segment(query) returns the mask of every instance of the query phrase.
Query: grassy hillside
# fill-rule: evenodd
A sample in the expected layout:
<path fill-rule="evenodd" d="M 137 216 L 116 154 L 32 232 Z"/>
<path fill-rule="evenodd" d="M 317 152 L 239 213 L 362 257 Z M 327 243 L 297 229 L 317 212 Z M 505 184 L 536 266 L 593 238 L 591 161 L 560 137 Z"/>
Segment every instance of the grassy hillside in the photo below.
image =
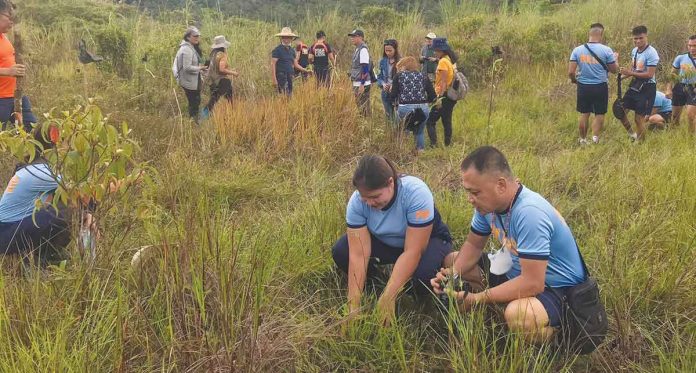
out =
<path fill-rule="evenodd" d="M 418 157 L 412 156 L 412 139 L 394 135 L 383 120 L 377 94 L 373 94 L 374 116 L 366 120 L 358 117 L 343 72 L 333 92 L 316 92 L 311 84 L 302 85 L 290 101 L 273 95 L 267 61 L 280 25 L 220 15 L 213 11 L 165 11 L 153 16 L 105 1 L 71 0 L 26 0 L 21 3 L 29 66 L 28 92 L 38 113 L 72 106 L 91 96 L 117 121 L 128 120 L 144 150 L 139 156 L 158 171 L 117 209 L 102 217 L 103 234 L 93 266 L 76 256 L 64 267 L 20 276 L 7 270 L 0 273 L 0 372 L 53 371 L 365 371 L 553 372 L 572 371 L 688 372 L 696 365 L 696 310 L 694 257 L 696 253 L 696 143 L 684 126 L 664 133 L 650 133 L 643 144 L 632 145 L 617 120 L 608 119 L 602 145 L 578 148 L 573 86 L 566 81 L 565 70 L 571 48 L 584 40 L 587 26 L 596 20 L 606 25 L 608 43 L 626 57 L 631 48 L 630 27 L 645 22 L 663 61 L 658 78 L 664 83 L 669 64 L 695 26 L 696 6 L 693 2 L 590 0 L 553 8 L 531 4 L 511 13 L 493 12 L 477 4 L 442 7 L 443 23 L 427 28 L 420 12 L 386 13 L 386 23 L 373 24 L 334 12 L 295 26 L 303 37 L 323 28 L 339 52 L 339 70 L 345 72 L 351 50 L 344 33 L 356 25 L 364 27 L 371 46 L 388 36 L 401 40 L 406 55 L 415 53 L 427 30 L 448 36 L 459 53 L 476 89 L 455 110 L 454 147 L 432 149 Z M 345 327 L 340 313 L 346 296 L 328 250 L 344 229 L 344 206 L 351 191 L 350 177 L 358 156 L 373 151 L 393 158 L 400 170 L 423 178 L 435 193 L 436 203 L 459 245 L 468 232 L 472 211 L 459 184 L 458 164 L 467 152 L 484 143 L 502 148 L 523 183 L 547 197 L 571 225 L 593 274 L 598 278 L 610 318 L 610 335 L 596 353 L 577 358 L 526 345 L 481 310 L 453 319 L 457 335 L 451 335 L 440 313 L 416 308 L 407 296 L 399 301 L 399 324 L 384 330 L 370 313 L 355 326 Z M 170 64 L 186 24 L 199 23 L 208 46 L 213 35 L 224 34 L 232 41 L 231 64 L 242 73 L 234 83 L 238 98 L 233 107 L 220 107 L 215 118 L 198 128 L 182 118 L 186 100 L 171 78 Z M 490 46 L 500 44 L 506 53 L 489 128 L 487 120 Z M 77 64 L 77 40 L 81 39 L 108 60 L 98 66 Z M 143 268 L 131 268 L 130 259 L 137 248 L 147 245 L 158 248 Z M 1 157 L 0 178 L 5 184 L 12 169 L 8 156 Z"/>

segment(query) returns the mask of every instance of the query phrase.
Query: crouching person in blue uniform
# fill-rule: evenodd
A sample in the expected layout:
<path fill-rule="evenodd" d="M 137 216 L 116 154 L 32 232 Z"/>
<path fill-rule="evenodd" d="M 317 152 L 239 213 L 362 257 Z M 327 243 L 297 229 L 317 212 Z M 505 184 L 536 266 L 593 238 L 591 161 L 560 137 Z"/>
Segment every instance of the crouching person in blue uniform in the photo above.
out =
<path fill-rule="evenodd" d="M 390 161 L 379 155 L 366 155 L 361 159 L 353 177 L 353 184 L 357 190 L 352 195 L 348 203 L 346 212 L 347 232 L 337 241 L 332 250 L 333 258 L 338 268 L 348 274 L 348 310 L 351 316 L 359 313 L 361 299 L 366 278 L 375 276 L 377 272 L 375 265 L 394 264 L 391 276 L 377 304 L 378 310 L 383 322 L 388 324 L 393 319 L 396 298 L 406 283 L 410 280 L 417 296 L 428 296 L 432 291 L 429 285 L 430 279 L 437 274 L 442 262 L 451 251 L 452 245 L 448 227 L 444 224 L 435 206 L 432 193 L 423 181 L 413 176 L 400 175 Z"/>
<path fill-rule="evenodd" d="M 567 310 L 577 291 L 585 291 L 584 296 L 588 294 L 594 309 L 573 309 L 600 324 L 584 324 L 588 332 L 596 332 L 595 339 L 581 341 L 596 344 L 602 340 L 606 329 L 606 314 L 599 298 L 596 283 L 590 278 L 572 232 L 559 212 L 543 197 L 518 182 L 503 154 L 494 147 L 486 146 L 475 150 L 464 159 L 461 166 L 462 185 L 468 194 L 468 200 L 475 209 L 468 237 L 458 253 L 452 253 L 444 262 L 444 268 L 430 281 L 436 294 L 442 293 L 445 280 L 449 281 L 453 271 L 479 292 L 449 292 L 456 300 L 460 310 L 466 310 L 477 304 L 505 304 L 504 318 L 510 330 L 524 335 L 525 339 L 537 343 L 551 341 L 556 330 L 566 325 Z M 501 249 L 493 254 L 484 255 L 483 250 L 491 236 L 499 241 Z M 586 292 L 585 286 L 592 288 Z"/>
<path fill-rule="evenodd" d="M 57 211 L 50 205 L 55 191 L 58 187 L 59 178 L 53 172 L 45 160 L 41 156 L 37 156 L 33 162 L 17 166 L 16 170 L 0 199 L 0 254 L 18 254 L 26 258 L 30 254 L 34 254 L 37 262 L 43 265 L 54 259 L 59 259 L 65 246 L 70 242 L 70 230 L 62 210 Z M 48 137 L 50 132 L 43 134 L 40 125 L 34 128 L 34 138 L 43 148 L 36 147 L 38 155 L 44 149 L 55 146 Z M 35 211 L 37 200 L 41 201 L 42 207 Z"/>

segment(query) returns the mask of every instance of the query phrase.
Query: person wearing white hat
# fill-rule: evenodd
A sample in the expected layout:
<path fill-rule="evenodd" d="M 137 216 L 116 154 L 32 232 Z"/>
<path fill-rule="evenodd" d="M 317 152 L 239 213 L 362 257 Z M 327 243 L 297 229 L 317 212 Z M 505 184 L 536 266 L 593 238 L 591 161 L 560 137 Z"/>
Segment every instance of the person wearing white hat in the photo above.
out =
<path fill-rule="evenodd" d="M 291 28 L 287 27 L 283 27 L 280 33 L 274 35 L 280 38 L 281 43 L 272 51 L 271 58 L 271 72 L 273 85 L 277 88 L 280 93 L 284 93 L 289 96 L 292 94 L 294 74 L 295 70 L 309 74 L 309 70 L 300 66 L 296 58 L 296 52 L 292 45 L 292 41 L 299 37 L 292 32 Z"/>
<path fill-rule="evenodd" d="M 201 100 L 201 91 L 202 85 L 201 72 L 207 69 L 206 65 L 201 64 L 202 53 L 199 44 L 201 35 L 199 31 L 196 27 L 191 26 L 187 28 L 174 61 L 173 72 L 178 83 L 182 88 L 185 91 L 189 106 L 189 115 L 197 124 L 199 121 L 199 108 Z"/>
<path fill-rule="evenodd" d="M 232 101 L 233 91 L 231 77 L 236 77 L 240 74 L 235 70 L 230 68 L 228 64 L 228 59 L 227 50 L 230 44 L 222 34 L 214 38 L 213 43 L 211 47 L 209 72 L 208 77 L 211 87 L 211 96 L 206 108 L 208 112 L 212 111 L 214 106 L 220 98 L 224 97 L 230 102 Z"/>
<path fill-rule="evenodd" d="M 437 68 L 438 60 L 435 56 L 435 52 L 432 46 L 433 39 L 437 38 L 436 33 L 431 32 L 426 35 L 424 45 L 421 51 L 420 58 L 420 62 L 422 65 L 422 72 L 427 75 L 430 80 L 433 81 L 435 80 L 435 73 Z"/>

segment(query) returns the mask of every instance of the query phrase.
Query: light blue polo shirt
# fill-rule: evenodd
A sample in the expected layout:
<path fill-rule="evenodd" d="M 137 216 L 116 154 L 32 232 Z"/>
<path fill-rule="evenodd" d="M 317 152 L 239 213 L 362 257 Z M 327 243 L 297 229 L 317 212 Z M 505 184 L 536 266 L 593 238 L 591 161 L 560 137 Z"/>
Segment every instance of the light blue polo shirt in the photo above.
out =
<path fill-rule="evenodd" d="M 521 187 L 509 213 L 501 214 L 489 214 L 483 215 L 475 210 L 471 225 L 471 232 L 483 236 L 491 235 L 498 238 L 500 243 L 506 242 L 508 250 L 512 253 L 513 265 L 506 275 L 510 280 L 522 274 L 519 259 L 548 260 L 545 278 L 545 284 L 549 287 L 563 287 L 576 285 L 584 281 L 585 274 L 576 242 L 570 229 L 561 215 L 552 205 L 541 196 L 525 187 Z"/>
<path fill-rule="evenodd" d="M 652 46 L 648 45 L 643 52 L 639 53 L 637 48 L 633 48 L 631 54 L 632 58 L 631 65 L 632 71 L 637 72 L 646 72 L 649 67 L 657 67 L 660 61 L 659 56 L 656 50 Z M 653 76 L 647 83 L 656 83 L 655 76 Z M 636 68 L 634 70 L 633 66 L 634 60 Z"/>
<path fill-rule="evenodd" d="M 663 113 L 672 112 L 672 100 L 666 97 L 664 93 L 657 90 L 655 99 L 654 104 L 653 106 L 658 109 L 658 113 Z"/>
<path fill-rule="evenodd" d="M 573 50 L 570 57 L 570 62 L 576 62 L 578 66 L 578 72 L 577 81 L 581 84 L 600 84 L 608 82 L 608 73 L 597 60 L 592 55 L 584 45 L 580 45 Z M 616 63 L 613 50 L 607 46 L 600 43 L 591 42 L 586 44 L 606 65 L 610 65 Z"/>
<path fill-rule="evenodd" d="M 0 199 L 0 222 L 16 222 L 32 215 L 35 207 L 35 202 L 38 198 L 45 202 L 48 194 L 58 188 L 58 184 L 47 164 L 40 163 L 26 166 L 17 171 L 10 180 L 6 189 Z"/>
<path fill-rule="evenodd" d="M 435 208 L 432 193 L 426 184 L 421 180 L 413 176 L 402 176 L 397 179 L 396 194 L 390 203 L 383 209 L 375 209 L 362 201 L 359 191 L 355 191 L 348 202 L 346 214 L 346 220 L 349 228 L 359 228 L 367 226 L 370 233 L 382 242 L 394 248 L 403 248 L 406 234 L 407 227 L 425 227 L 433 224 L 432 237 L 438 237 L 447 241 L 451 240 L 448 228 L 442 221 L 438 212 Z"/>
<path fill-rule="evenodd" d="M 673 68 L 679 70 L 679 74 L 681 78 L 681 83 L 686 84 L 696 84 L 696 67 L 690 58 L 688 53 L 677 55 L 673 63 Z M 685 76 L 688 74 L 690 77 Z"/>

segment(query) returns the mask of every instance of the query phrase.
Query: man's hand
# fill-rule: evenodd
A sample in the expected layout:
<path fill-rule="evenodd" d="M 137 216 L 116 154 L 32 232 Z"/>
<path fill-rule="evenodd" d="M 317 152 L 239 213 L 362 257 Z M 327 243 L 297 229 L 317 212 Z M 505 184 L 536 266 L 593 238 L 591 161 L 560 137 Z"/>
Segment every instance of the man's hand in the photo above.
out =
<path fill-rule="evenodd" d="M 434 293 L 438 295 L 443 293 L 444 290 L 442 285 L 445 279 L 452 274 L 452 268 L 441 268 L 439 272 L 437 273 L 435 277 L 430 280 L 430 283 L 433 289 Z"/>
<path fill-rule="evenodd" d="M 429 57 L 428 60 L 432 62 L 436 62 L 437 60 L 437 58 L 435 57 Z"/>
<path fill-rule="evenodd" d="M 619 71 L 619 72 L 621 75 L 626 77 L 633 76 L 634 74 L 632 70 L 622 67 L 621 67 Z"/>
<path fill-rule="evenodd" d="M 16 64 L 11 67 L 7 68 L 7 76 L 20 77 L 24 77 L 26 72 L 26 68 L 25 65 L 20 64 Z"/>
<path fill-rule="evenodd" d="M 457 304 L 461 310 L 469 311 L 476 303 L 476 294 L 464 291 L 460 291 L 450 295 L 455 299 Z M 450 291 L 452 290 L 447 290 Z"/>
<path fill-rule="evenodd" d="M 200 70 L 202 71 L 206 71 L 210 68 L 208 66 L 204 65 L 199 65 Z"/>
<path fill-rule="evenodd" d="M 380 323 L 384 326 L 390 326 L 392 322 L 395 317 L 395 299 L 389 298 L 382 296 L 378 301 L 377 306 L 377 310 Z"/>
<path fill-rule="evenodd" d="M 386 92 L 390 92 L 391 90 L 392 85 L 388 83 L 383 86 L 383 87 Z"/>

